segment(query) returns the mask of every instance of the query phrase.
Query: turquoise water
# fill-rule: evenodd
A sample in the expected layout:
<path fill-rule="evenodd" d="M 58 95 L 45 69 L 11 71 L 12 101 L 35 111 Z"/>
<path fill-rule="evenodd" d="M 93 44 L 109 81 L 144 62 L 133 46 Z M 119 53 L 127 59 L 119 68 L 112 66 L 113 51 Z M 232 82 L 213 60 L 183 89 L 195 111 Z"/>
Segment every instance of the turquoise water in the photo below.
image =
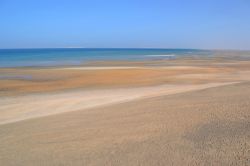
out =
<path fill-rule="evenodd" d="M 89 61 L 93 61 L 120 60 L 132 60 L 136 61 L 136 60 L 159 59 L 172 59 L 177 57 L 188 56 L 208 56 L 213 55 L 211 51 L 204 50 L 186 49 L 107 49 L 73 48 L 64 48 L 60 49 L 0 49 L 0 67 L 19 67 L 42 66 L 47 66 L 70 65 L 79 65 L 85 63 Z"/>

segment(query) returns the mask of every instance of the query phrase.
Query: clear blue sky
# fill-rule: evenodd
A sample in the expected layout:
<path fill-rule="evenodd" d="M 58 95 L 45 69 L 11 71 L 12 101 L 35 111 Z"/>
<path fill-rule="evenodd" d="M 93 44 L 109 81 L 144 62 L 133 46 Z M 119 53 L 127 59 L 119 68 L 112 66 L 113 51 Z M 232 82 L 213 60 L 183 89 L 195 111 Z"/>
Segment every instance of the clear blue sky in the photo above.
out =
<path fill-rule="evenodd" d="M 146 48 L 150 47 L 165 48 L 184 48 L 229 49 L 250 49 L 250 0 L 0 0 L 0 48 L 20 48 L 63 47 L 128 47 L 141 47 Z"/>

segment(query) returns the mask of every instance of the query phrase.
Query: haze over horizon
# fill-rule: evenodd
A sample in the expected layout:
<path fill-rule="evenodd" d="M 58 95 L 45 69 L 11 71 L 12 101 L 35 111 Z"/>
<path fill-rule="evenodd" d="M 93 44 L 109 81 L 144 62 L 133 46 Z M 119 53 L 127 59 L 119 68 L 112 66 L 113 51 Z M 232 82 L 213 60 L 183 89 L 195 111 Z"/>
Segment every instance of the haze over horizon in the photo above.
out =
<path fill-rule="evenodd" d="M 75 1 L 57 0 L 51 1 L 47 0 L 36 2 L 29 0 L 0 0 L 1 27 L 0 32 L 0 48 L 83 48 L 183 48 L 206 49 L 221 49 L 250 50 L 250 35 L 249 31 L 250 27 L 250 2 L 245 0 L 219 0 L 221 1 L 212 0 L 208 2 L 202 2 L 198 0 L 181 1 L 165 0 L 149 0 L 145 1 L 139 0 L 131 0 L 119 2 L 112 0 L 103 1 L 99 0 L 87 1 L 73 0 Z"/>

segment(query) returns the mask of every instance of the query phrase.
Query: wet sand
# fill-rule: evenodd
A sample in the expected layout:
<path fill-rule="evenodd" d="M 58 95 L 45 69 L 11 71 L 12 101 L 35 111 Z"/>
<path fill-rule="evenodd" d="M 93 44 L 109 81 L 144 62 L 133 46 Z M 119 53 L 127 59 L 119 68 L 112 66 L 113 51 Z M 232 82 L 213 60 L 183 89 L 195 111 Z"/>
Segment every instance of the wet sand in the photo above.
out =
<path fill-rule="evenodd" d="M 13 95 L 32 93 L 40 93 L 56 91 L 80 89 L 101 89 L 120 88 L 152 86 L 171 84 L 196 84 L 220 82 L 233 82 L 242 81 L 249 78 L 243 76 L 248 75 L 250 68 L 250 60 L 248 63 L 242 64 L 238 62 L 234 64 L 213 64 L 209 66 L 194 66 L 201 63 L 203 63 L 198 61 L 190 64 L 179 64 L 175 66 L 171 65 L 172 66 L 139 66 L 135 68 L 125 68 L 113 69 L 113 68 L 102 70 L 96 68 L 92 69 L 83 67 L 73 68 L 66 67 L 50 68 L 36 68 L 0 69 L 0 75 L 8 75 L 14 77 L 11 79 L 0 79 L 0 96 Z M 20 78 L 20 76 L 24 76 L 24 78 Z M 196 75 L 196 78 L 192 77 Z"/>
<path fill-rule="evenodd" d="M 168 61 L 164 60 L 141 62 L 94 62 L 85 66 L 71 67 L 29 68 L 10 68 L 0 69 L 0 74 L 14 76 L 7 79 L 0 79 L 0 165 L 250 165 L 250 119 L 250 60 L 239 60 L 233 56 L 227 59 L 222 56 L 222 59 L 218 58 L 207 59 L 203 58 L 180 59 Z M 29 77 L 20 78 L 15 75 L 24 75 Z"/>

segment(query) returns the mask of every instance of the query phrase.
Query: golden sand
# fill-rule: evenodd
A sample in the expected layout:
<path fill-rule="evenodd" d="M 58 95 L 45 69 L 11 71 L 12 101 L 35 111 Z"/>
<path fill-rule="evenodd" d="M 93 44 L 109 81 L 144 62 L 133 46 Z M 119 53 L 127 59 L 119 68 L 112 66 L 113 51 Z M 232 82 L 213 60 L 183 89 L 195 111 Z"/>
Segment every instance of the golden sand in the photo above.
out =
<path fill-rule="evenodd" d="M 71 67 L 33 68 L 12 68 L 0 69 L 0 75 L 11 75 L 14 79 L 0 79 L 0 165 L 103 165 L 206 165 L 249 165 L 250 133 L 249 120 L 250 98 L 250 61 L 234 58 L 234 54 L 228 58 L 222 56 L 210 59 L 202 58 L 188 58 L 184 59 L 134 62 L 93 62 L 83 66 Z M 29 76 L 30 79 L 15 78 L 16 75 Z"/>
<path fill-rule="evenodd" d="M 243 63 L 239 60 L 229 64 L 225 64 L 226 62 L 219 64 L 215 61 L 213 63 L 209 60 L 201 62 L 201 60 L 193 61 L 195 60 L 178 60 L 180 61 L 164 62 L 153 62 L 161 65 L 147 66 L 147 61 L 135 67 L 128 68 L 132 62 L 127 62 L 126 66 L 114 67 L 71 67 L 45 68 L 29 68 L 7 69 L 0 69 L 0 74 L 11 75 L 27 75 L 33 78 L 29 80 L 22 79 L 0 80 L 0 95 L 5 95 L 21 93 L 38 92 L 45 92 L 80 88 L 84 89 L 109 88 L 135 87 L 171 84 L 181 84 L 186 83 L 197 84 L 211 82 L 223 82 L 227 81 L 232 82 L 239 81 L 237 74 L 243 72 L 250 71 L 250 62 Z M 188 76 L 196 76 L 196 78 L 190 77 Z M 160 63 L 168 63 L 164 65 Z"/>

